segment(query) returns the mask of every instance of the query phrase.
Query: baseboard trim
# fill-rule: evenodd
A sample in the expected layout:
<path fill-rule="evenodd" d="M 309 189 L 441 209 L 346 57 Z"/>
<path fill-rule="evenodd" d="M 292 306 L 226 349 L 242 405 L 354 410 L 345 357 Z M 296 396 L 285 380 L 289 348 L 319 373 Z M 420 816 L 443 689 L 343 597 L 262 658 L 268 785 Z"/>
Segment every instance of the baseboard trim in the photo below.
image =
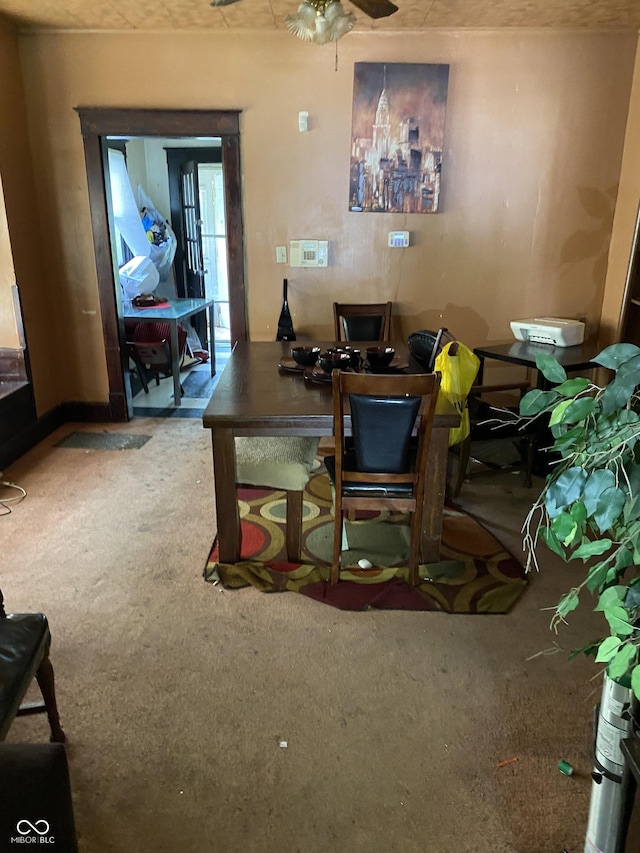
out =
<path fill-rule="evenodd" d="M 114 420 L 110 403 L 96 403 L 74 402 L 63 402 L 59 407 L 62 415 L 62 423 L 73 421 L 82 422 L 111 422 Z"/>
<path fill-rule="evenodd" d="M 42 416 L 23 426 L 0 446 L 0 470 L 7 467 L 65 423 L 70 422 L 121 422 L 123 418 L 114 417 L 111 403 L 64 402 Z"/>

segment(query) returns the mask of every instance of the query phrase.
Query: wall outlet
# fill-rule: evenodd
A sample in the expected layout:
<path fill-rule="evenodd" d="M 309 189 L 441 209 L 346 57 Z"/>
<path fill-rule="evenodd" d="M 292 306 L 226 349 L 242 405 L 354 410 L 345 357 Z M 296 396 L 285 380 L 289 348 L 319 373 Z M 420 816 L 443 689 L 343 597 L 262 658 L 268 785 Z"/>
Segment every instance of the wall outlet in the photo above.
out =
<path fill-rule="evenodd" d="M 276 262 L 286 264 L 287 262 L 287 250 L 286 246 L 276 246 Z"/>

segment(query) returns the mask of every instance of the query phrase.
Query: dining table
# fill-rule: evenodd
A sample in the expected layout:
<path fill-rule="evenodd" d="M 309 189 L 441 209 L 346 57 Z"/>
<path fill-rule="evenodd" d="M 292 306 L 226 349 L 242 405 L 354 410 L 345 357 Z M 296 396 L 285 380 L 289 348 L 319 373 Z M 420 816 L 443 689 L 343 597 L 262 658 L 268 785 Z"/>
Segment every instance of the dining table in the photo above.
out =
<path fill-rule="evenodd" d="M 190 317 L 208 309 L 209 315 L 209 356 L 211 375 L 215 375 L 214 310 L 215 300 L 211 298 L 177 298 L 171 297 L 156 305 L 137 307 L 129 299 L 123 306 L 123 318 L 128 321 L 147 322 L 167 322 L 170 328 L 172 367 L 172 375 L 174 391 L 174 407 L 179 407 L 181 403 L 180 360 L 178 337 L 178 325 Z"/>
<path fill-rule="evenodd" d="M 291 342 L 236 342 L 203 415 L 203 427 L 211 430 L 219 560 L 223 563 L 234 563 L 240 560 L 241 534 L 235 475 L 235 436 L 333 436 L 333 403 L 331 382 L 313 378 L 309 371 L 304 373 L 282 368 L 281 364 L 290 360 Z M 443 397 L 434 419 L 426 472 L 425 500 L 422 524 L 422 558 L 426 563 L 439 561 L 446 483 L 449 430 L 459 425 L 461 416 Z M 424 372 L 410 355 L 404 342 L 389 342 L 396 350 L 396 363 L 400 372 Z M 312 342 L 322 349 L 344 345 L 334 341 Z M 368 346 L 380 345 L 378 341 L 357 343 L 362 352 Z"/>

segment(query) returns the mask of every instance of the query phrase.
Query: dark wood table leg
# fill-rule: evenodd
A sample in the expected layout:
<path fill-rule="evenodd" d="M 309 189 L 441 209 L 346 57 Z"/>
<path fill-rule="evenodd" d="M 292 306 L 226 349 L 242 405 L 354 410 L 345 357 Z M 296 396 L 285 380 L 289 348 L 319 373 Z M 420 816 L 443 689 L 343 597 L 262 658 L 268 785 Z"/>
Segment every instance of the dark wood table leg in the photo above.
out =
<path fill-rule="evenodd" d="M 65 734 L 61 727 L 60 722 L 56 699 L 54 671 L 47 650 L 36 672 L 36 679 L 42 694 L 50 727 L 51 731 L 51 742 L 65 743 Z"/>
<path fill-rule="evenodd" d="M 240 523 L 235 481 L 235 447 L 232 429 L 213 428 L 212 433 L 215 495 L 219 561 L 226 563 L 233 563 L 238 561 L 240 556 L 240 542 L 241 538 Z"/>
<path fill-rule="evenodd" d="M 422 558 L 425 563 L 436 562 L 440 559 L 440 550 L 446 482 L 449 428 L 434 428 L 431 435 L 431 444 L 428 456 L 425 485 L 425 500 L 423 513 L 422 536 Z"/>

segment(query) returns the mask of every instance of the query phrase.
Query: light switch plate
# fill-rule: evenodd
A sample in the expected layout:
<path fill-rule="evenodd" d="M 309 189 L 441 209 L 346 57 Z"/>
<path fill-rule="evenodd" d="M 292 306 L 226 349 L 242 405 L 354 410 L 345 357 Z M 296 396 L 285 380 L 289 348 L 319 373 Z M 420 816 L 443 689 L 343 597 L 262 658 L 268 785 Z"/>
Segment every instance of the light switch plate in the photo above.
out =
<path fill-rule="evenodd" d="M 282 263 L 287 264 L 287 251 L 286 246 L 276 246 L 276 263 Z"/>

